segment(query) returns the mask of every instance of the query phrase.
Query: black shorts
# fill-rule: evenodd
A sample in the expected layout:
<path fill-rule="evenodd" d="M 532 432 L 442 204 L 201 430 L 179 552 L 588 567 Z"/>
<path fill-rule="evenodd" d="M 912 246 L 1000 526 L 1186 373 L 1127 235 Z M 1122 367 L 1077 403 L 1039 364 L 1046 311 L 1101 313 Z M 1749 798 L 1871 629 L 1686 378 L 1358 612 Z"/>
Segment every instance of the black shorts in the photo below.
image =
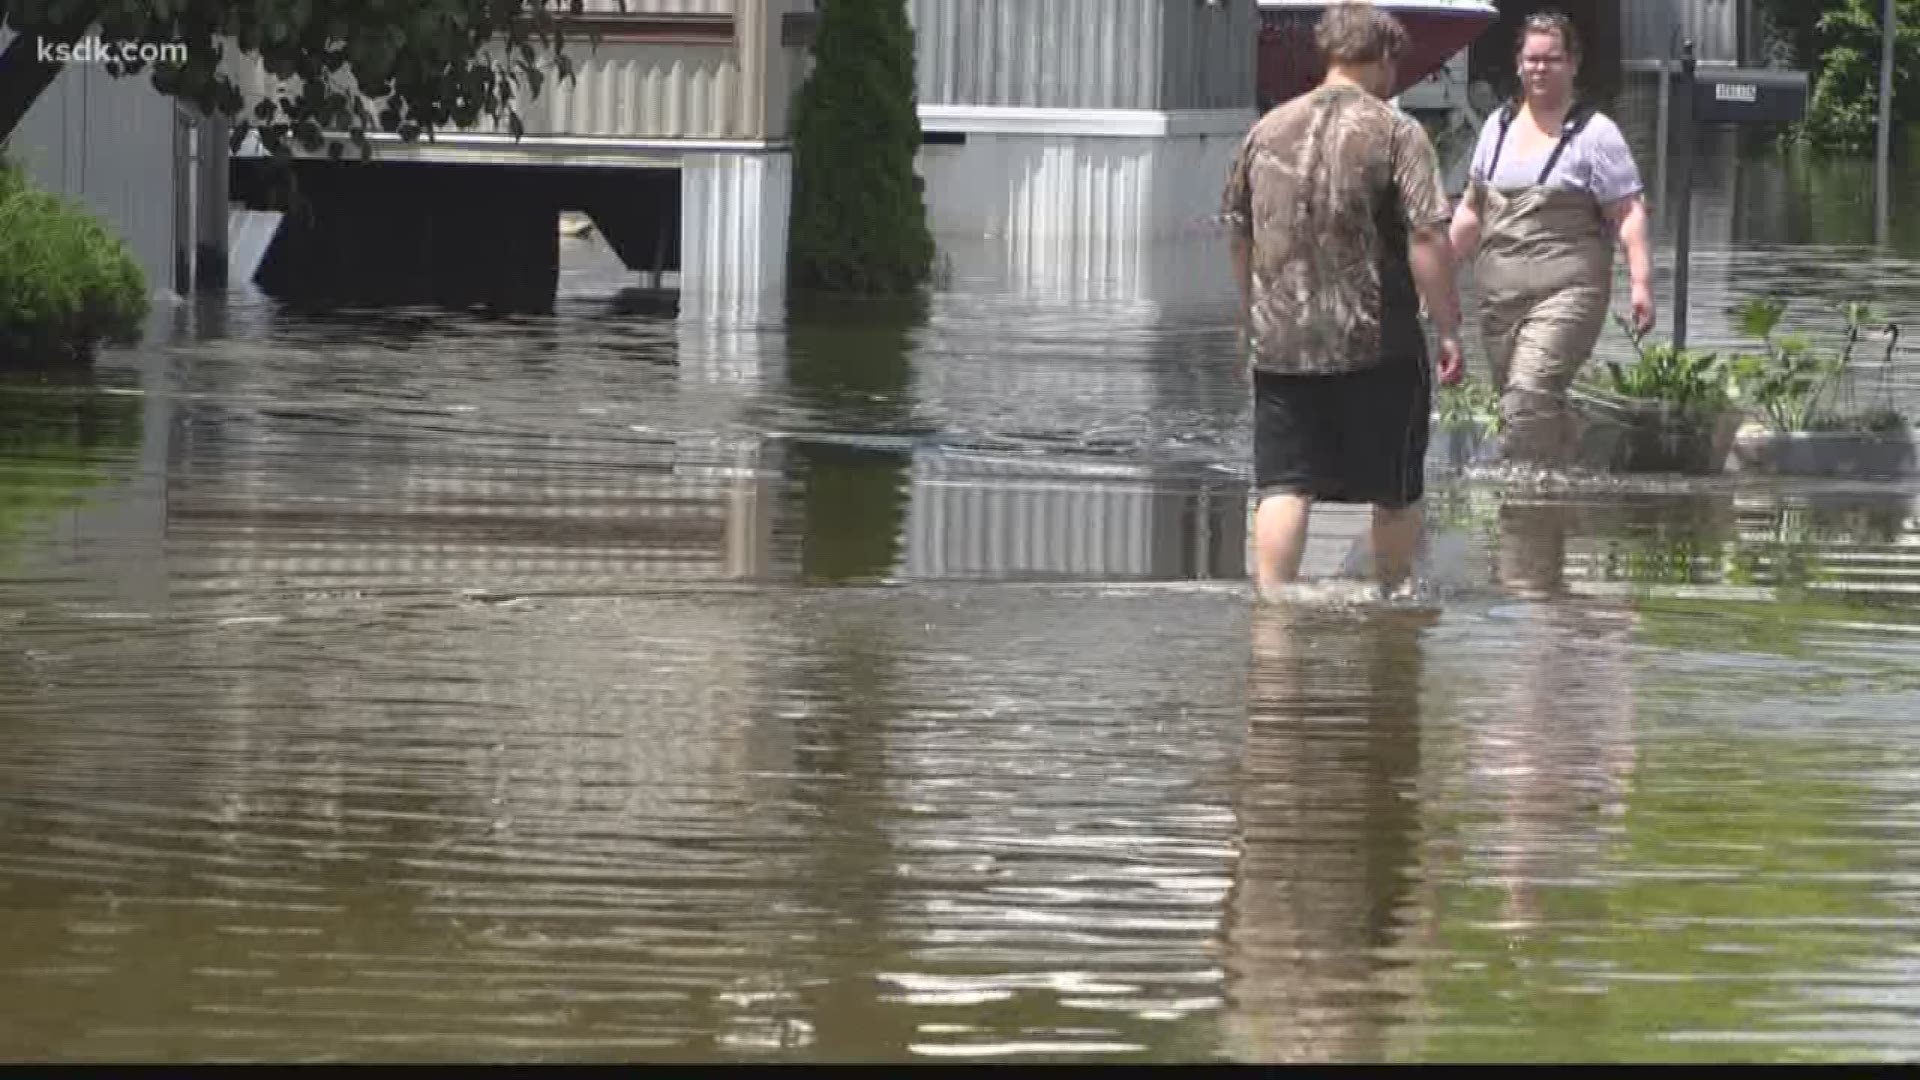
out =
<path fill-rule="evenodd" d="M 1432 404 L 1432 377 L 1425 356 L 1391 357 L 1366 370 L 1332 375 L 1283 375 L 1255 369 L 1255 482 L 1259 498 L 1282 494 L 1304 495 L 1318 501 L 1404 508 L 1422 500 Z"/>

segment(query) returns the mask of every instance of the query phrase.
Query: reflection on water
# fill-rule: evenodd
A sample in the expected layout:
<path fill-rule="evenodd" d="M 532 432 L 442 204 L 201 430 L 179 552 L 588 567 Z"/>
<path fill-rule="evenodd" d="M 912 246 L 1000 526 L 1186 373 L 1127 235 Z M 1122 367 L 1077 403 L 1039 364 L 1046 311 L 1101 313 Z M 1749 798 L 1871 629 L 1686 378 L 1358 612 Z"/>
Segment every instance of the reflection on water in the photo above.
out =
<path fill-rule="evenodd" d="M 1393 1035 L 1417 989 L 1407 951 L 1418 908 L 1422 678 L 1428 662 L 1428 613 L 1340 614 L 1265 608 L 1252 619 L 1246 733 L 1235 801 L 1240 850 L 1222 929 L 1227 992 L 1222 1043 L 1235 1060 L 1291 1063 L 1384 1060 L 1392 1055 Z"/>
<path fill-rule="evenodd" d="M 115 463 L 140 444 L 142 419 L 138 397 L 98 386 L 84 372 L 19 373 L 0 380 L 0 471 L 0 550 L 4 550 L 53 519 L 63 510 L 83 505 L 91 491 L 114 480 Z"/>
<path fill-rule="evenodd" d="M 1427 605 L 1253 606 L 1246 584 L 1248 410 L 1231 372 L 1232 294 L 1214 238 L 1152 250 L 951 244 L 949 283 L 918 310 L 761 310 L 751 322 L 676 317 L 569 241 L 568 295 L 553 318 L 488 320 L 427 312 L 300 314 L 237 294 L 182 309 L 177 334 L 63 384 L 34 373 L 0 383 L 0 927 L 0 1051 L 18 1059 L 1089 1060 L 1815 1059 L 1912 1056 L 1920 982 L 1910 930 L 1915 913 L 1920 484 L 1689 482 L 1512 483 L 1434 475 L 1435 565 L 1455 586 Z M 1916 324 L 1919 247 L 1867 256 L 1801 172 L 1705 165 L 1694 327 L 1705 335 L 1749 287 L 1876 300 Z M 1318 517 L 1323 567 L 1338 567 L 1360 517 Z"/>

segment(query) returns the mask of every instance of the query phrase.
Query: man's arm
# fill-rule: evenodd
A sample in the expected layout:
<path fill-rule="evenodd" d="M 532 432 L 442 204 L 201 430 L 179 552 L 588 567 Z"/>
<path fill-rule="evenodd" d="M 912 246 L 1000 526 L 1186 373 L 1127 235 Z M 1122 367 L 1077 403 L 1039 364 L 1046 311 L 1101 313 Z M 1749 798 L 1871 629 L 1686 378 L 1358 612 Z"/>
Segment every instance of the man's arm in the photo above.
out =
<path fill-rule="evenodd" d="M 1410 252 L 1410 263 L 1416 284 L 1442 344 L 1441 373 L 1443 381 L 1450 383 L 1456 379 L 1461 359 L 1459 333 L 1462 315 L 1451 242 L 1443 225 L 1433 224 L 1416 230 L 1413 234 Z"/>
<path fill-rule="evenodd" d="M 1410 251 L 1410 262 L 1417 287 L 1436 326 L 1439 342 L 1437 371 L 1441 385 L 1452 386 L 1464 377 L 1464 353 L 1459 337 L 1461 315 L 1451 243 L 1444 224 L 1435 223 L 1415 230 Z"/>
<path fill-rule="evenodd" d="M 1235 228 L 1230 243 L 1236 285 L 1239 291 L 1240 303 L 1236 311 L 1236 329 L 1234 367 L 1235 376 L 1245 385 L 1251 379 L 1250 375 L 1254 345 L 1252 298 L 1252 237 L 1250 232 Z"/>
<path fill-rule="evenodd" d="M 1446 337 L 1457 336 L 1461 321 L 1461 303 L 1458 291 L 1453 247 L 1445 229 L 1436 224 L 1418 229 L 1413 234 L 1410 255 L 1411 268 L 1422 299 L 1441 336 Z"/>
<path fill-rule="evenodd" d="M 1461 321 L 1461 304 L 1457 287 L 1453 246 L 1448 231 L 1453 218 L 1439 174 L 1437 155 L 1424 130 L 1410 120 L 1396 148 L 1395 176 L 1411 228 L 1410 267 L 1423 303 L 1436 326 L 1440 339 L 1439 374 L 1443 385 L 1457 382 L 1465 369 L 1458 333 Z"/>
<path fill-rule="evenodd" d="M 1252 240 L 1250 234 L 1240 230 L 1234 230 L 1231 240 L 1231 248 L 1233 267 L 1241 302 L 1239 310 L 1244 321 L 1250 312 L 1252 304 Z"/>
<path fill-rule="evenodd" d="M 1252 194 L 1251 169 L 1252 135 L 1250 130 L 1233 159 L 1222 199 L 1222 216 L 1230 232 L 1230 246 L 1234 277 L 1240 300 L 1237 315 L 1239 338 L 1236 361 L 1236 371 L 1245 367 L 1252 331 Z"/>

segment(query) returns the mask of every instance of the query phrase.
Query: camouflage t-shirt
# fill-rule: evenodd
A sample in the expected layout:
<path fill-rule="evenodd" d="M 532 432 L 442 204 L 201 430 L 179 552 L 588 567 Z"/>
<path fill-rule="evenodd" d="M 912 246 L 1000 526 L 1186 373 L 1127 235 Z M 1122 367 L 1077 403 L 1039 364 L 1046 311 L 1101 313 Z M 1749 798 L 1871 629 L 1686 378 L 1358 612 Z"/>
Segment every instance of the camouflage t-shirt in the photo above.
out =
<path fill-rule="evenodd" d="M 1253 126 L 1235 159 L 1223 198 L 1227 222 L 1251 237 L 1251 333 L 1256 367 L 1282 374 L 1335 374 L 1369 368 L 1386 357 L 1425 356 L 1425 337 L 1419 321 L 1419 299 L 1407 254 L 1411 229 L 1447 222 L 1451 212 L 1431 140 L 1418 122 L 1357 87 L 1325 86 L 1274 108 Z"/>

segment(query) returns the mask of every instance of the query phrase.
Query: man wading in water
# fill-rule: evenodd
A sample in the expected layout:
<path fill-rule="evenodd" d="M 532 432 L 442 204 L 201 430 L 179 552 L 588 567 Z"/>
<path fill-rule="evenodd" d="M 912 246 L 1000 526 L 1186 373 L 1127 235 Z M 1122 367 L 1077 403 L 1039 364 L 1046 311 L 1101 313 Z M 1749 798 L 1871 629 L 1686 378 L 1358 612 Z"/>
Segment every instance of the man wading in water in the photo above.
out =
<path fill-rule="evenodd" d="M 1314 502 L 1373 504 L 1372 545 L 1382 592 L 1391 592 L 1409 579 L 1423 526 L 1424 471 L 1433 395 L 1433 372 L 1420 312 L 1423 298 L 1439 333 L 1439 378 L 1450 385 L 1461 377 L 1460 308 L 1448 230 L 1452 214 L 1432 144 L 1421 124 L 1387 104 L 1408 36 L 1397 20 L 1367 2 L 1330 5 L 1315 33 L 1329 72 L 1321 87 L 1277 107 L 1255 123 L 1236 157 L 1224 195 L 1224 215 L 1234 230 L 1234 260 L 1246 316 L 1254 384 L 1257 582 L 1266 597 L 1297 580 Z"/>

